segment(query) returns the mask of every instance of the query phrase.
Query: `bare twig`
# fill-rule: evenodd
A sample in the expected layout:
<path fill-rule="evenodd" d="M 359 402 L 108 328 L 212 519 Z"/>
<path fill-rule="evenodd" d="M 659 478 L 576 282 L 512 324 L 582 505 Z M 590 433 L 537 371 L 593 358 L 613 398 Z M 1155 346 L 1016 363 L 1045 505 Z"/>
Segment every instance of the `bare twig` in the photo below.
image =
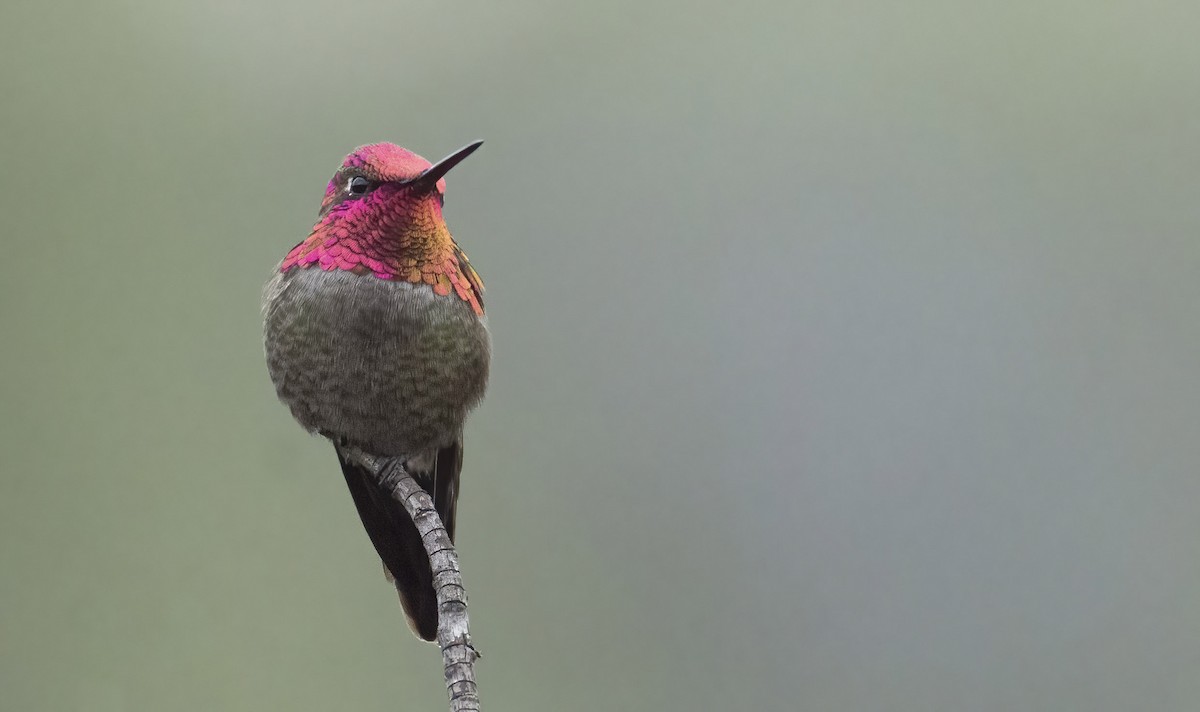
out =
<path fill-rule="evenodd" d="M 480 706 L 474 670 L 474 662 L 480 655 L 470 642 L 467 597 L 463 585 L 456 552 L 430 497 L 405 470 L 401 461 L 395 458 L 380 458 L 352 450 L 351 455 L 374 475 L 382 487 L 391 492 L 393 498 L 402 503 L 414 522 L 430 559 L 434 587 L 439 610 L 437 640 L 443 654 L 444 676 L 450 700 L 450 712 L 478 712 Z"/>

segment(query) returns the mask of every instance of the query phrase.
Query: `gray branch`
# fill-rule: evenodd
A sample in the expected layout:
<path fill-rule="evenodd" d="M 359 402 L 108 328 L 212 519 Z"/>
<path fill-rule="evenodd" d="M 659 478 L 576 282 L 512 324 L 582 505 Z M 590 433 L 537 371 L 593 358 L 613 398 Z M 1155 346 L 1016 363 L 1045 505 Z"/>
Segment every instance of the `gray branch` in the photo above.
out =
<path fill-rule="evenodd" d="M 374 475 L 382 487 L 390 491 L 393 498 L 402 503 L 414 522 L 430 559 L 434 587 L 439 610 L 437 640 L 442 652 L 444 667 L 444 676 L 450 700 L 450 712 L 479 712 L 480 706 L 474 670 L 475 660 L 481 656 L 470 643 L 466 593 L 463 585 L 456 551 L 428 493 L 406 472 L 401 461 L 395 458 L 378 458 L 359 451 L 351 451 L 351 455 Z"/>

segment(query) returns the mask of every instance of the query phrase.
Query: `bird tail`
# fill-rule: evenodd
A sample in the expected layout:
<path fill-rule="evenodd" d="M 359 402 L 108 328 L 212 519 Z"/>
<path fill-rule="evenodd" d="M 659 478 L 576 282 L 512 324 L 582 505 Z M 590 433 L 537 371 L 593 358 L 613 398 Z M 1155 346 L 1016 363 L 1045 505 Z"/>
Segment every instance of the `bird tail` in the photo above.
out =
<path fill-rule="evenodd" d="M 339 461 L 353 500 L 367 533 L 383 563 L 387 577 L 395 586 L 410 627 L 415 634 L 426 641 L 435 641 L 437 633 L 438 609 L 429 560 L 415 525 L 401 503 L 392 498 L 391 493 L 380 487 L 371 472 L 346 456 L 339 446 Z M 409 473 L 431 496 L 448 533 L 453 541 L 458 478 L 461 467 L 461 441 L 438 451 L 435 458 L 413 458 L 406 467 Z"/>

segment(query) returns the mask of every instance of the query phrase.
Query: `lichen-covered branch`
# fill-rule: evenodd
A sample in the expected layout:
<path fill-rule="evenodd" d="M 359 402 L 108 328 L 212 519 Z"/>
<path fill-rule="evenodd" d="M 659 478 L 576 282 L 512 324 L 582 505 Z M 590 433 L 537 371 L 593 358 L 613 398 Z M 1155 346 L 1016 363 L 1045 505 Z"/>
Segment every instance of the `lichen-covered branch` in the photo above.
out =
<path fill-rule="evenodd" d="M 450 700 L 450 712 L 478 712 L 480 706 L 474 670 L 474 662 L 480 655 L 470 642 L 466 592 L 463 585 L 456 551 L 428 493 L 406 472 L 401 461 L 395 458 L 380 458 L 355 451 L 352 456 L 376 476 L 381 486 L 392 493 L 393 498 L 402 503 L 414 522 L 430 559 L 433 581 L 439 612 L 437 640 L 442 652 L 444 667 L 444 676 Z"/>

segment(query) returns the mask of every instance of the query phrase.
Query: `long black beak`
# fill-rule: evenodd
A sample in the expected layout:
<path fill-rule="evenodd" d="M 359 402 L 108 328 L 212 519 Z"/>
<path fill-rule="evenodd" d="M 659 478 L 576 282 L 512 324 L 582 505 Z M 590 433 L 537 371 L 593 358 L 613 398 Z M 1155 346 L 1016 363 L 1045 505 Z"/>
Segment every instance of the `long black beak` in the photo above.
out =
<path fill-rule="evenodd" d="M 445 174 L 482 145 L 484 141 L 480 140 L 467 145 L 444 158 L 407 183 L 415 188 L 425 190 L 431 190 L 434 186 Z"/>

